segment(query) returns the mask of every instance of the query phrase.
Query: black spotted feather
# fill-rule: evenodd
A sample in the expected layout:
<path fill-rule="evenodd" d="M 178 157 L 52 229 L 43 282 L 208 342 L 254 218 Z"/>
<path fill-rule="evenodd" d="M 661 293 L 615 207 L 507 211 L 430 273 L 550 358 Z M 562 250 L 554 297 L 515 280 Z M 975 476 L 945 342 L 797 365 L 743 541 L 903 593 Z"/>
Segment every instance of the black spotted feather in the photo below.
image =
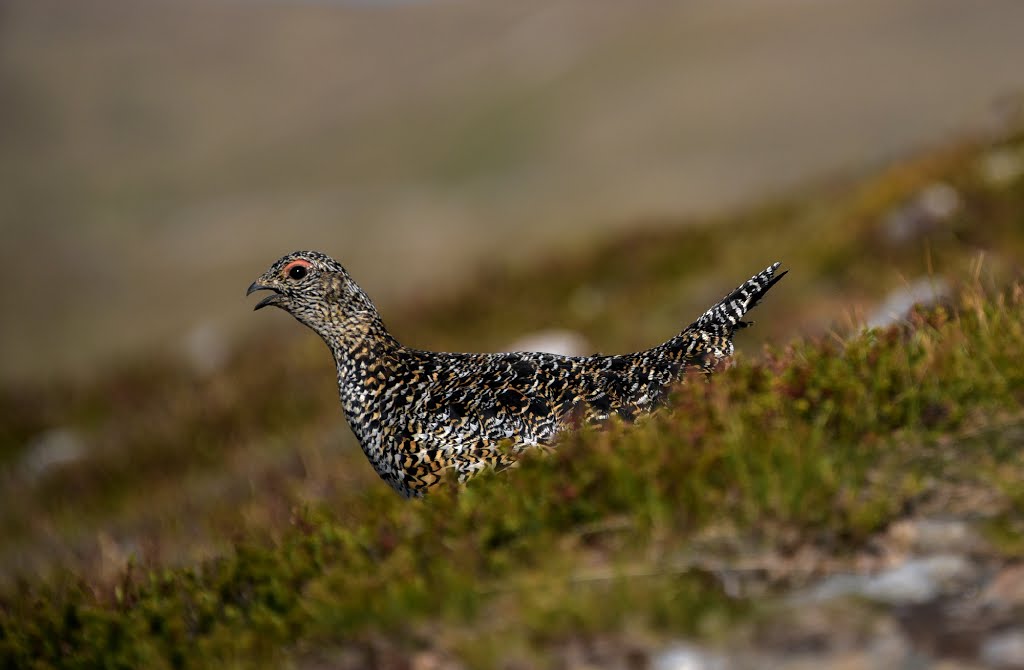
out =
<path fill-rule="evenodd" d="M 256 306 L 279 306 L 322 336 L 335 357 L 341 402 L 348 422 L 377 473 L 404 496 L 420 496 L 452 469 L 464 480 L 486 467 L 506 468 L 521 449 L 551 446 L 561 432 L 583 421 L 602 421 L 614 414 L 630 420 L 659 406 L 672 386 L 692 370 L 710 374 L 719 362 L 733 354 L 733 332 L 747 325 L 743 318 L 786 273 L 775 274 L 780 263 L 773 264 L 737 288 L 673 338 L 653 348 L 629 354 L 576 357 L 530 352 L 484 354 L 431 352 L 403 347 L 388 333 L 371 301 L 336 261 L 319 252 L 297 252 L 280 259 L 250 287 L 249 292 L 266 289 L 274 292 Z"/>

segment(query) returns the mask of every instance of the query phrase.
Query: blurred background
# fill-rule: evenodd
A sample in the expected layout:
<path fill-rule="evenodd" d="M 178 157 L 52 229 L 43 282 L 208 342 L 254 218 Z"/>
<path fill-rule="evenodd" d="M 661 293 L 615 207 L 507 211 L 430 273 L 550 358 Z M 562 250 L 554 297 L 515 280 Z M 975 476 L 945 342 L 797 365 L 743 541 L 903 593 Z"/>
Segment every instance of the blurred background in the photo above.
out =
<path fill-rule="evenodd" d="M 6 0 L 0 10 L 0 259 L 10 279 L 0 293 L 0 377 L 8 381 L 69 377 L 154 351 L 225 348 L 242 331 L 266 328 L 267 315 L 252 316 L 243 289 L 274 260 L 292 249 L 318 248 L 340 259 L 386 310 L 409 306 L 493 267 L 517 267 L 579 249 L 630 226 L 682 225 L 687 216 L 726 211 L 806 183 L 861 172 L 907 152 L 997 122 L 1003 102 L 1024 88 L 1024 4 L 1014 0 L 911 0 L 660 2 L 527 1 L 511 3 L 329 1 Z"/>
<path fill-rule="evenodd" d="M 633 631 L 641 651 L 652 648 L 651 630 L 714 638 L 736 610 L 763 604 L 738 593 L 728 573 L 761 575 L 774 593 L 821 586 L 820 607 L 789 599 L 801 620 L 783 612 L 762 639 L 783 654 L 855 648 L 862 662 L 785 664 L 760 660 L 745 667 L 936 667 L 921 659 L 974 659 L 983 667 L 1024 668 L 1024 459 L 1018 357 L 1020 304 L 990 300 L 1004 327 L 949 334 L 919 320 L 913 340 L 894 328 L 876 339 L 892 354 L 878 362 L 859 330 L 901 321 L 915 301 L 953 304 L 965 285 L 976 306 L 1024 275 L 1024 7 L 1020 0 L 803 0 L 468 2 L 457 0 L 0 0 L 0 261 L 7 277 L 0 291 L 0 664 L 8 622 L 34 630 L 59 661 L 71 642 L 107 651 L 104 635 L 80 635 L 63 601 L 136 612 L 105 590 L 135 564 L 139 582 L 150 567 L 208 572 L 261 555 L 279 568 L 312 531 L 347 537 L 365 573 L 326 559 L 317 589 L 282 587 L 311 618 L 334 643 L 351 631 L 406 654 L 451 649 L 487 633 L 501 659 L 509 642 L 569 654 L 590 625 Z M 683 389 L 692 400 L 646 425 L 586 434 L 553 458 L 499 476 L 457 496 L 408 504 L 382 485 L 344 423 L 329 355 L 317 338 L 275 309 L 254 314 L 245 287 L 281 255 L 314 248 L 338 258 L 376 301 L 399 341 L 422 348 L 483 351 L 567 347 L 580 353 L 633 351 L 663 341 L 746 277 L 778 259 L 792 272 L 753 315 L 758 325 L 737 336 L 737 365 L 710 385 Z M 279 668 L 260 646 L 283 642 L 319 652 L 316 629 L 227 617 L 222 607 L 257 603 L 220 586 L 201 597 L 220 643 Z M 168 591 L 171 643 L 199 647 L 188 586 Z M 634 571 L 617 602 L 575 587 L 587 568 Z M 722 668 L 669 645 L 664 664 L 567 663 L 560 667 Z M 635 448 L 666 464 L 627 500 L 600 482 L 637 482 Z M 669 557 L 693 555 L 702 567 L 666 585 L 648 579 Z M 420 592 L 426 564 L 463 578 L 461 591 Z M 409 636 L 405 612 L 436 606 L 452 619 Z M 61 568 L 72 568 L 88 586 L 51 599 L 44 585 Z M 898 386 L 906 342 L 934 346 L 914 362 L 915 388 Z M 784 414 L 798 430 L 762 438 L 764 421 Z M 141 620 L 132 644 L 163 644 L 155 623 Z M 843 388 L 865 389 L 862 408 L 833 398 Z M 522 579 L 521 603 L 509 607 L 505 585 Z M 700 422 L 704 411 L 728 414 L 735 423 Z M 664 508 L 650 500 L 664 481 Z M 598 516 L 583 524 L 571 509 Z"/>

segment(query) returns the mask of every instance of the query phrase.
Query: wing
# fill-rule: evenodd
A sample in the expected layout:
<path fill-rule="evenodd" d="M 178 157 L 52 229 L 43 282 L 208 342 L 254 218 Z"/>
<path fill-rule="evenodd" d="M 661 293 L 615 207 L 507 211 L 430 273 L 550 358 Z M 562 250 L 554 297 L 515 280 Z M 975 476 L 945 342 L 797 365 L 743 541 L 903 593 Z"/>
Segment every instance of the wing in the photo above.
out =
<path fill-rule="evenodd" d="M 586 423 L 601 422 L 615 414 L 629 421 L 657 406 L 686 369 L 702 365 L 683 349 L 662 347 L 623 356 L 568 357 L 541 353 L 459 354 L 410 351 L 402 377 L 408 381 L 406 388 L 414 389 L 395 408 L 384 451 L 390 473 L 381 475 L 412 496 L 434 485 L 452 468 L 462 481 L 487 468 L 506 468 L 514 463 L 516 454 L 524 449 L 550 447 L 563 430 Z"/>

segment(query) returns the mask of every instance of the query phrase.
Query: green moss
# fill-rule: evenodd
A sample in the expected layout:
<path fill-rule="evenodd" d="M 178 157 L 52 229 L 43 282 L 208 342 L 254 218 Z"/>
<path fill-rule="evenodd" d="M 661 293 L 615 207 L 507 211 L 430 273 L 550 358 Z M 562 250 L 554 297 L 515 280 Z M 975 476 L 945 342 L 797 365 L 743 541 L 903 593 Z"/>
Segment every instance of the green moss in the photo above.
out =
<path fill-rule="evenodd" d="M 686 557 L 687 543 L 711 523 L 726 520 L 743 533 L 777 529 L 757 542 L 781 548 L 797 539 L 826 545 L 841 553 L 885 526 L 928 490 L 933 472 L 978 482 L 998 472 L 1003 512 L 988 523 L 987 533 L 1005 554 L 1020 551 L 1019 441 L 983 451 L 982 468 L 949 468 L 941 444 L 1017 409 L 1024 386 L 1024 369 L 1012 363 L 1024 348 L 1024 291 L 988 299 L 975 290 L 964 295 L 960 310 L 917 313 L 911 326 L 868 332 L 846 341 L 812 341 L 769 352 L 763 362 L 743 361 L 712 383 L 692 383 L 677 390 L 669 409 L 633 426 L 618 423 L 573 434 L 550 456 L 526 458 L 515 471 L 484 475 L 463 489 L 451 485 L 425 500 L 410 503 L 378 489 L 351 496 L 345 522 L 326 509 L 298 512 L 277 543 L 240 539 L 231 555 L 191 568 L 133 570 L 112 586 L 97 587 L 73 578 L 22 586 L 0 602 L 0 658 L 4 667 L 218 667 L 225 663 L 277 665 L 286 649 L 318 644 L 345 644 L 382 632 L 415 648 L 431 626 L 461 630 L 468 625 L 526 648 L 543 647 L 573 635 L 599 633 L 639 622 L 646 628 L 705 635 L 749 612 L 754 603 L 729 597 L 717 578 Z M 980 442 L 966 440 L 961 456 L 969 459 Z"/>
<path fill-rule="evenodd" d="M 73 573 L 25 580 L 0 596 L 0 667 L 276 667 L 311 650 L 371 647 L 383 638 L 400 651 L 442 647 L 481 667 L 512 654 L 542 665 L 544 649 L 570 638 L 626 629 L 713 637 L 762 603 L 728 594 L 701 549 L 704 534 L 724 527 L 726 554 L 740 546 L 785 553 L 808 543 L 832 554 L 850 553 L 915 507 L 972 512 L 996 556 L 1019 559 L 1024 545 L 1020 407 L 1024 400 L 1024 287 L 1010 283 L 1023 252 L 1024 179 L 995 188 L 977 176 L 985 145 L 963 144 L 894 167 L 852 189 L 827 190 L 688 226 L 650 226 L 621 239 L 596 243 L 572 258 L 553 257 L 528 268 L 492 268 L 467 291 L 387 319 L 409 344 L 450 349 L 499 349 L 522 330 L 558 326 L 578 329 L 604 351 L 624 351 L 662 341 L 738 281 L 777 257 L 794 271 L 755 313 L 758 325 L 741 336 L 740 351 L 801 334 L 792 344 L 743 357 L 708 383 L 699 378 L 678 389 L 666 410 L 630 426 L 618 423 L 569 435 L 552 455 L 526 457 L 514 471 L 484 474 L 463 489 L 452 484 L 423 501 L 402 501 L 377 480 L 357 448 L 334 448 L 340 419 L 329 361 L 319 341 L 273 335 L 244 343 L 223 374 L 201 379 L 166 360 L 139 362 L 96 379 L 58 385 L 0 390 L 0 464 L 14 468 L 33 437 L 56 425 L 74 428 L 91 447 L 86 459 L 0 491 L 0 528 L 8 545 L 5 561 L 24 553 L 30 565 L 49 556 L 30 545 L 57 535 L 75 556 L 96 532 L 142 536 L 158 547 L 121 574 L 101 559 L 81 562 Z M 924 273 L 944 275 L 969 288 L 945 306 L 915 313 L 905 325 L 848 336 L 820 333 L 832 322 L 856 324 L 862 310 L 894 285 Z M 909 244 L 893 245 L 882 232 L 887 214 L 936 180 L 956 186 L 962 209 Z M 191 552 L 158 550 L 177 541 L 192 549 L 214 534 L 213 560 L 193 560 Z M 1020 150 L 1024 136 L 1001 141 Z"/>

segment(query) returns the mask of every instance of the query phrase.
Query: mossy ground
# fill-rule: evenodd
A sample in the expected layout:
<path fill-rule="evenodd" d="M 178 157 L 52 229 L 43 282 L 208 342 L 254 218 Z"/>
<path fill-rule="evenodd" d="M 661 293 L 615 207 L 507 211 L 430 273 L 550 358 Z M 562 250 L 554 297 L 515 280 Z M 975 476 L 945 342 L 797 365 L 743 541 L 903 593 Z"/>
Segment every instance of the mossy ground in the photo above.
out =
<path fill-rule="evenodd" d="M 842 562 L 895 521 L 925 507 L 980 518 L 993 560 L 1024 559 L 1024 411 L 1024 288 L 1016 281 L 1024 249 L 1024 178 L 993 184 L 980 167 L 993 151 L 1024 153 L 1024 136 L 1012 133 L 996 142 L 966 142 L 893 167 L 853 188 L 836 186 L 719 220 L 599 244 L 586 254 L 482 273 L 476 287 L 437 303 L 415 303 L 392 325 L 400 339 L 421 347 L 494 350 L 524 330 L 554 326 L 578 329 L 604 351 L 624 351 L 663 340 L 741 279 L 779 258 L 792 272 L 753 314 L 758 326 L 743 334 L 737 363 L 714 378 L 681 386 L 665 410 L 632 426 L 617 423 L 568 436 L 552 455 L 526 458 L 514 471 L 482 476 L 463 489 L 450 485 L 424 500 L 405 502 L 378 481 L 342 429 L 329 361 L 321 345 L 295 328 L 245 343 L 224 371 L 204 377 L 165 360 L 145 361 L 90 381 L 1 391 L 0 461 L 6 468 L 0 514 L 5 572 L 12 577 L 0 604 L 0 665 L 7 667 L 198 667 L 302 665 L 357 649 L 438 650 L 479 667 L 510 658 L 543 665 L 551 649 L 572 639 L 626 630 L 642 636 L 681 635 L 718 639 L 772 605 L 769 595 L 811 577 L 787 568 L 785 558 L 809 549 Z M 860 333 L 856 325 L 886 291 L 919 276 L 946 277 L 955 287 L 945 305 L 916 312 L 904 324 Z M 71 427 L 92 447 L 85 458 L 33 478 L 19 474 L 19 460 L 32 437 L 54 426 Z M 912 237 L 893 242 L 884 231 L 888 217 L 938 180 L 956 190 L 960 204 L 950 216 L 920 221 Z M 756 596 L 733 593 L 721 575 L 748 556 L 781 556 Z"/>

